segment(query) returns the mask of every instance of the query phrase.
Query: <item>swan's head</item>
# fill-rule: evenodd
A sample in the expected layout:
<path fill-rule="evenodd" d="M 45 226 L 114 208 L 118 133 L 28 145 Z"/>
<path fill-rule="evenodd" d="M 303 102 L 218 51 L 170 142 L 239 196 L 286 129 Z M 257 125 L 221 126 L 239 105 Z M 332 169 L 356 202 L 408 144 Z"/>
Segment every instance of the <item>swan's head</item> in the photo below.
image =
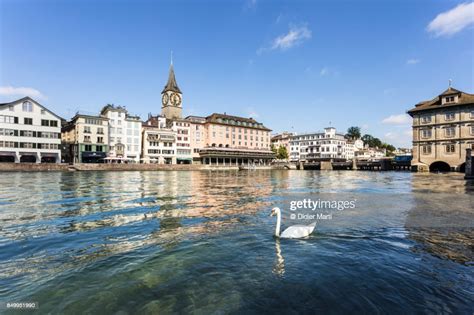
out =
<path fill-rule="evenodd" d="M 271 211 L 270 217 L 271 216 L 277 215 L 277 213 L 280 213 L 280 209 L 278 207 L 274 207 Z"/>

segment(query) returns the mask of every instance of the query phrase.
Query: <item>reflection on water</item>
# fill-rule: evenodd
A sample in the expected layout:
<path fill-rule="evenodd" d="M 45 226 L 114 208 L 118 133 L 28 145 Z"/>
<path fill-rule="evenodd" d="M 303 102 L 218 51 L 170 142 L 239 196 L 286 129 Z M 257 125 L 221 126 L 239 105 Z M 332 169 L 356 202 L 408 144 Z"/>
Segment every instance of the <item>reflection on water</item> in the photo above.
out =
<path fill-rule="evenodd" d="M 353 312 L 418 312 L 426 310 L 433 312 L 466 312 L 471 310 L 474 283 L 473 268 L 474 184 L 463 180 L 459 174 L 432 175 L 397 172 L 370 172 L 266 171 L 248 172 L 220 171 L 216 172 L 88 172 L 16 173 L 0 174 L 0 301 L 39 301 L 41 313 L 123 313 L 230 312 L 245 313 L 250 311 Z M 329 194 L 341 200 L 357 197 L 359 207 L 336 214 L 333 220 L 320 221 L 314 234 L 306 240 L 280 240 L 273 237 L 274 221 L 267 216 L 272 206 L 283 207 L 287 201 Z M 282 227 L 290 225 L 287 208 Z"/>

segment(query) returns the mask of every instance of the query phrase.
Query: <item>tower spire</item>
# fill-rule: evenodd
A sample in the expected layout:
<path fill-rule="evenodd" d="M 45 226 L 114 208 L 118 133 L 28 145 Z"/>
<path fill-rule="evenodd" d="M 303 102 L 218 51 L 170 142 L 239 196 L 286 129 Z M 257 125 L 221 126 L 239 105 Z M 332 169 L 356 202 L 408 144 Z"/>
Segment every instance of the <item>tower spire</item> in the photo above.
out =
<path fill-rule="evenodd" d="M 179 88 L 176 81 L 174 70 L 173 61 L 172 56 L 171 58 L 171 62 L 169 71 L 169 75 L 167 83 L 164 88 L 162 92 L 163 93 L 167 91 L 171 91 L 179 93 L 182 93 Z"/>
<path fill-rule="evenodd" d="M 171 60 L 170 65 L 173 65 L 173 52 L 171 49 Z"/>

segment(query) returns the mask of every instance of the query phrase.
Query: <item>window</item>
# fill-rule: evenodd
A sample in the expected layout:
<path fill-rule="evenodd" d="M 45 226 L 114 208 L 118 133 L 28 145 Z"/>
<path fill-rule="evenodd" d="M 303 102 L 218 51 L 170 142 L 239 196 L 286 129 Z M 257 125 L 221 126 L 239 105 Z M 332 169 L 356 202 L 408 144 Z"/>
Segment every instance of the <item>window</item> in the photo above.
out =
<path fill-rule="evenodd" d="M 25 101 L 24 103 L 23 101 L 22 108 L 24 112 L 30 112 L 34 111 L 32 109 L 32 103 L 29 101 Z"/>
<path fill-rule="evenodd" d="M 84 133 L 91 133 L 91 129 L 90 126 L 84 126 Z"/>
<path fill-rule="evenodd" d="M 431 154 L 431 145 L 423 145 L 422 148 L 422 153 L 426 155 Z"/>
<path fill-rule="evenodd" d="M 90 151 L 88 152 L 92 151 L 92 146 L 90 145 L 85 145 L 84 151 Z"/>
<path fill-rule="evenodd" d="M 97 145 L 99 146 L 96 146 L 96 151 L 98 152 L 102 152 L 103 151 L 103 147 L 101 145 Z"/>
<path fill-rule="evenodd" d="M 453 144 L 447 144 L 445 148 L 447 154 L 448 153 L 454 153 L 455 151 L 455 145 Z"/>
<path fill-rule="evenodd" d="M 89 135 L 85 135 L 84 138 L 84 142 L 89 142 L 90 144 L 91 140 Z"/>
<path fill-rule="evenodd" d="M 455 101 L 455 97 L 453 96 L 448 96 L 450 97 L 446 97 L 445 100 L 446 103 L 450 103 Z"/>
<path fill-rule="evenodd" d="M 97 134 L 104 134 L 103 129 L 104 128 L 101 127 L 97 128 Z"/>
<path fill-rule="evenodd" d="M 41 109 L 41 113 L 43 116 L 46 112 L 44 109 Z"/>
<path fill-rule="evenodd" d="M 49 120 L 43 120 L 42 118 L 41 122 L 41 126 L 49 126 Z"/>
<path fill-rule="evenodd" d="M 55 120 L 51 120 L 50 122 L 50 126 L 53 127 L 58 127 L 58 122 Z"/>
<path fill-rule="evenodd" d="M 432 134 L 432 133 L 431 129 L 423 129 L 422 132 L 422 137 L 425 138 L 431 138 Z"/>
<path fill-rule="evenodd" d="M 6 116 L 0 115 L 0 123 L 18 123 L 18 117 L 8 116 Z"/>
<path fill-rule="evenodd" d="M 472 125 L 471 128 L 470 132 L 472 136 L 473 134 L 474 136 L 474 125 Z"/>
<path fill-rule="evenodd" d="M 470 117 L 472 119 L 474 119 L 474 109 L 472 112 L 471 110 Z"/>
<path fill-rule="evenodd" d="M 97 139 L 97 143 L 105 143 L 103 141 L 103 137 L 98 137 Z"/>
<path fill-rule="evenodd" d="M 455 128 L 453 127 L 449 127 L 445 129 L 445 136 L 448 137 L 454 137 L 455 135 Z"/>
<path fill-rule="evenodd" d="M 24 124 L 27 125 L 32 125 L 33 123 L 33 122 L 32 118 L 24 118 Z"/>
<path fill-rule="evenodd" d="M 451 121 L 455 119 L 455 114 L 453 113 L 446 113 L 445 116 L 445 120 L 447 121 Z"/>
<path fill-rule="evenodd" d="M 422 116 L 421 118 L 421 122 L 424 123 L 430 123 L 431 121 L 431 116 Z"/>
<path fill-rule="evenodd" d="M 9 105 L 9 111 L 14 111 L 14 106 L 13 105 Z"/>

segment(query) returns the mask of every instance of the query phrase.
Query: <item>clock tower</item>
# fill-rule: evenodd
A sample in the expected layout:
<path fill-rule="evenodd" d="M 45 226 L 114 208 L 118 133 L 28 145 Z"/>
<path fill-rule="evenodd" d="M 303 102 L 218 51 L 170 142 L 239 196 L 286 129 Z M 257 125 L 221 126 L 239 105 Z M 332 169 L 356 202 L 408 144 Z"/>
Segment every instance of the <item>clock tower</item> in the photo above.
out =
<path fill-rule="evenodd" d="M 182 119 L 182 93 L 179 88 L 177 84 L 174 72 L 173 63 L 171 62 L 169 71 L 169 75 L 167 83 L 164 88 L 162 92 L 162 109 L 161 114 L 168 119 Z"/>

